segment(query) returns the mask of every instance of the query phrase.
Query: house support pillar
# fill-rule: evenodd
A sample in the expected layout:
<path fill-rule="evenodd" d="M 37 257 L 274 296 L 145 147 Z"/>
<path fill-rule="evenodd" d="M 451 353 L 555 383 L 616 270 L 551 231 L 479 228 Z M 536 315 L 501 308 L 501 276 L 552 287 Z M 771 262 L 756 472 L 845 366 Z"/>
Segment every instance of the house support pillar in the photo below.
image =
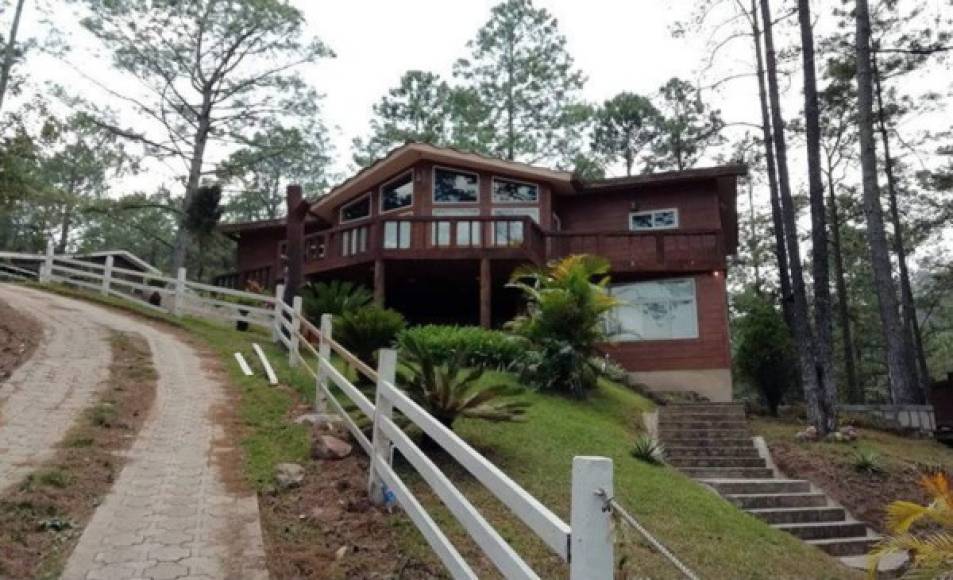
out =
<path fill-rule="evenodd" d="M 383 259 L 378 258 L 374 261 L 373 280 L 374 303 L 382 307 L 385 305 L 386 288 L 385 283 L 385 264 Z"/>
<path fill-rule="evenodd" d="M 491 308 L 492 282 L 491 275 L 490 261 L 487 257 L 480 260 L 480 272 L 479 276 L 480 290 L 480 325 L 484 328 L 490 328 L 492 323 Z"/>

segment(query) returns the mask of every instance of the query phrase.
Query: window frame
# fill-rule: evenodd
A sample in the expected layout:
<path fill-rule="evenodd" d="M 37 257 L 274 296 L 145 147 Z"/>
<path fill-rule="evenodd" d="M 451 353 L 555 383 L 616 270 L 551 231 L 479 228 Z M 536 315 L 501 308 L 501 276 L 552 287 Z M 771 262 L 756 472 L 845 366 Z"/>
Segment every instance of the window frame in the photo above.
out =
<path fill-rule="evenodd" d="M 431 202 L 433 206 L 470 206 L 479 205 L 481 200 L 481 178 L 479 173 L 474 171 L 464 170 L 447 166 L 433 165 L 431 169 Z M 441 170 L 451 172 L 471 175 L 476 177 L 476 199 L 473 201 L 436 201 L 436 171 Z"/>
<path fill-rule="evenodd" d="M 340 225 L 343 225 L 371 219 L 373 216 L 373 204 L 370 198 L 373 192 L 368 192 L 343 205 L 339 209 L 339 221 Z M 344 210 L 365 200 L 366 198 L 368 201 L 368 212 L 366 216 L 362 217 L 344 220 Z"/>
<path fill-rule="evenodd" d="M 414 170 L 410 169 L 394 177 L 380 185 L 378 189 L 379 205 L 379 215 L 384 215 L 403 210 L 406 210 L 414 207 L 415 200 L 414 183 Z M 411 187 L 410 198 L 410 204 L 387 210 L 384 209 L 384 188 L 401 179 L 408 175 L 410 175 L 410 183 Z"/>
<path fill-rule="evenodd" d="M 531 182 L 500 176 L 492 176 L 491 181 L 490 196 L 492 204 L 511 205 L 526 205 L 539 206 L 541 193 L 539 184 Z M 535 188 L 536 194 L 534 201 L 505 201 L 497 200 L 495 196 L 495 189 L 494 184 L 498 181 L 504 181 L 518 184 L 531 186 Z"/>
<path fill-rule="evenodd" d="M 663 208 L 647 210 L 630 211 L 628 217 L 628 227 L 629 231 L 638 232 L 643 232 L 660 231 L 676 229 L 680 228 L 680 218 L 679 211 L 677 207 L 671 208 Z M 654 227 L 654 215 L 663 212 L 672 212 L 674 216 L 674 225 L 662 227 Z M 632 221 L 635 216 L 643 216 L 648 215 L 652 216 L 653 226 L 648 228 L 635 228 Z"/>
<path fill-rule="evenodd" d="M 611 334 L 608 339 L 613 342 L 630 342 L 637 343 L 683 341 L 698 341 L 701 337 L 701 318 L 699 308 L 698 283 L 694 276 L 666 278 L 621 283 L 609 286 L 609 292 L 611 296 L 616 297 L 615 288 L 621 286 L 632 286 L 649 283 L 660 283 L 678 281 L 690 281 L 692 289 L 692 301 L 694 308 L 694 335 L 686 336 L 663 338 L 633 338 L 617 339 Z M 636 307 L 644 302 L 636 302 L 622 301 L 624 302 L 615 308 L 626 307 Z M 618 316 L 613 308 L 606 320 L 607 325 L 614 320 L 619 321 Z M 619 326 L 621 331 L 621 320 Z"/>

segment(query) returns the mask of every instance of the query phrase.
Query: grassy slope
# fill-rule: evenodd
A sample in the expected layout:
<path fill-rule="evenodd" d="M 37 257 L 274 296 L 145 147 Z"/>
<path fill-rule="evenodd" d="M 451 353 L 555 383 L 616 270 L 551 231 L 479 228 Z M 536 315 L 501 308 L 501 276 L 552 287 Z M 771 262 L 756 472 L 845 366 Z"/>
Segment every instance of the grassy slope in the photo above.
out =
<path fill-rule="evenodd" d="M 615 460 L 615 495 L 620 501 L 690 567 L 705 578 L 845 578 L 854 576 L 827 556 L 741 512 L 672 469 L 645 465 L 627 455 L 632 441 L 640 426 L 639 413 L 652 407 L 649 401 L 618 385 L 605 382 L 587 402 L 533 393 L 525 395 L 533 402 L 526 422 L 502 424 L 463 420 L 455 427 L 462 436 L 568 522 L 571 463 L 575 455 L 604 455 Z M 288 414 L 296 398 L 288 392 L 267 387 L 259 377 L 244 377 L 233 362 L 233 352 L 240 351 L 251 361 L 250 340 L 260 341 L 282 382 L 293 386 L 304 399 L 314 398 L 311 376 L 287 367 L 287 357 L 262 333 L 240 333 L 217 324 L 190 318 L 178 320 L 121 301 L 63 289 L 65 293 L 114 305 L 183 327 L 209 344 L 224 360 L 232 382 L 243 391 L 240 415 L 249 432 L 244 442 L 247 476 L 259 489 L 270 484 L 274 463 L 307 460 L 309 435 L 304 427 L 289 424 Z M 504 537 L 547 578 L 566 576 L 565 567 L 483 488 L 444 458 L 442 462 L 451 476 L 489 519 L 498 525 Z M 482 570 L 481 577 L 489 576 L 490 568 L 424 484 L 417 482 L 415 489 L 470 561 Z M 673 567 L 647 548 L 639 545 L 626 551 L 638 577 L 679 578 Z M 406 551 L 421 555 L 427 551 L 419 535 L 405 519 L 395 518 L 391 524 L 407 528 Z M 513 380 L 507 375 L 490 373 L 483 380 Z"/>

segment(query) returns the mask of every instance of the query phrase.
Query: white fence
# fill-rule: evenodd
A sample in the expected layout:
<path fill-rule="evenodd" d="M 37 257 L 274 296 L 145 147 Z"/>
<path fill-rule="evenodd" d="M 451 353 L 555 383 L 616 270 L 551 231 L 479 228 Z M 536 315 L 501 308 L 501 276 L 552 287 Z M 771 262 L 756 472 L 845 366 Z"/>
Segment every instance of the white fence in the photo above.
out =
<path fill-rule="evenodd" d="M 103 265 L 55 255 L 50 245 L 45 255 L 0 254 L 0 259 L 15 259 L 19 265 L 11 269 L 0 260 L 0 274 L 11 272 L 13 277 L 68 284 L 133 301 L 140 305 L 176 315 L 189 314 L 226 321 L 243 321 L 271 330 L 273 339 L 288 348 L 290 365 L 304 367 L 316 380 L 316 409 L 323 414 L 330 407 L 340 416 L 350 433 L 370 458 L 368 492 L 375 503 L 398 502 L 454 578 L 479 578 L 392 465 L 396 450 L 432 490 L 504 578 L 533 579 L 540 577 L 456 486 L 397 424 L 393 417 L 398 413 L 441 447 L 527 526 L 555 555 L 568 564 L 571 580 L 610 580 L 613 576 L 613 537 L 605 498 L 613 495 L 613 461 L 600 457 L 577 457 L 573 460 L 570 523 L 561 519 L 396 386 L 397 351 L 381 349 L 377 368 L 373 369 L 333 340 L 332 317 L 324 314 L 318 329 L 302 316 L 302 297 L 295 297 L 290 307 L 282 299 L 283 289 L 279 284 L 274 296 L 266 296 L 189 281 L 183 268 L 176 278 L 115 267 L 111 255 Z M 373 402 L 333 365 L 332 352 L 376 385 Z M 368 436 L 343 406 L 347 400 L 373 425 Z M 23 261 L 38 263 L 37 271 L 22 267 Z"/>

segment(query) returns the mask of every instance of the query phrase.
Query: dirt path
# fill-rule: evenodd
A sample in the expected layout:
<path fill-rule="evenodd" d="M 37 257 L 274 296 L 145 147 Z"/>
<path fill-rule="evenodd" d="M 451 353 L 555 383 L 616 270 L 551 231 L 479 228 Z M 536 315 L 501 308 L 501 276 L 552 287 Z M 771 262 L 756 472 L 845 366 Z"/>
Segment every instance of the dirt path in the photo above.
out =
<path fill-rule="evenodd" d="M 255 495 L 225 484 L 232 479 L 217 459 L 230 450 L 216 416 L 227 401 L 225 387 L 204 364 L 199 352 L 175 335 L 135 319 L 98 306 L 29 289 L 0 285 L 0 298 L 15 307 L 24 308 L 39 317 L 55 316 L 55 325 L 47 326 L 47 338 L 31 359 L 15 373 L 19 392 L 40 392 L 65 388 L 69 401 L 87 385 L 99 384 L 108 365 L 109 349 L 103 338 L 104 328 L 138 333 L 147 339 L 159 376 L 155 404 L 136 442 L 130 447 L 128 463 L 84 532 L 64 571 L 64 579 L 181 578 L 267 578 Z M 36 438 L 52 446 L 70 423 L 60 426 L 40 415 L 58 411 L 45 404 L 39 411 L 27 410 L 33 417 L 30 430 L 13 440 L 17 449 Z M 49 432 L 41 438 L 30 434 L 37 431 Z M 69 368 L 74 375 L 57 378 Z M 33 444 L 32 451 L 40 451 L 42 444 Z M 0 424 L 0 442 L 5 428 Z M 33 395 L 33 400 L 50 398 Z"/>

